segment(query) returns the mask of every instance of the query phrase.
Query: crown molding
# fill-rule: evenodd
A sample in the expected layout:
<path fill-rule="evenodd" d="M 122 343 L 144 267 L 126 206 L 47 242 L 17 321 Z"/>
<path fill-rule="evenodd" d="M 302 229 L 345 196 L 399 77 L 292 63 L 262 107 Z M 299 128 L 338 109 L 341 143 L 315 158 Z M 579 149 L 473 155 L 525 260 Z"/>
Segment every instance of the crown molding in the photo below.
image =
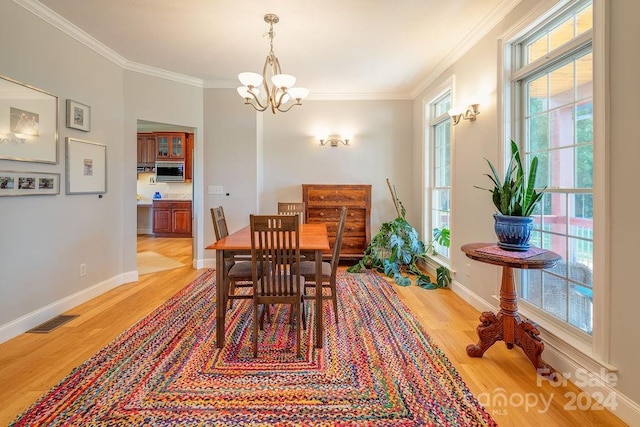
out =
<path fill-rule="evenodd" d="M 344 94 L 336 93 L 319 93 L 317 94 L 310 94 L 307 100 L 326 100 L 337 101 L 341 100 L 348 101 L 383 100 L 412 100 L 413 98 L 411 94 L 393 93 L 342 93 Z"/>
<path fill-rule="evenodd" d="M 458 60 L 476 44 L 478 40 L 485 36 L 519 4 L 523 0 L 504 0 L 501 4 L 495 7 L 490 14 L 485 17 L 440 63 L 440 64 L 431 71 L 416 87 L 411 93 L 411 99 L 415 99 L 423 91 L 448 68 L 454 64 Z"/>
<path fill-rule="evenodd" d="M 172 81 L 202 88 L 205 85 L 202 79 L 189 76 L 142 64 L 129 61 L 127 61 L 122 67 L 127 70 L 144 74 Z"/>
<path fill-rule="evenodd" d="M 193 77 L 130 61 L 73 24 L 36 0 L 14 0 L 12 1 L 45 21 L 115 64 L 126 70 L 137 72 L 177 82 L 199 87 L 203 87 L 203 80 Z"/>

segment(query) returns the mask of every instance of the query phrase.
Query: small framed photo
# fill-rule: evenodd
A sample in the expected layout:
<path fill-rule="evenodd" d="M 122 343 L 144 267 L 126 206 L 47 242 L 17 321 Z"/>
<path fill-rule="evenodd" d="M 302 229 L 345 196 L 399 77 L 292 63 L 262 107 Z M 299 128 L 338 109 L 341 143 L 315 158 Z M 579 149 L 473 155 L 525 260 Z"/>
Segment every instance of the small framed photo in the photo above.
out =
<path fill-rule="evenodd" d="M 16 196 L 39 195 L 56 195 L 60 193 L 60 173 L 55 173 L 31 172 L 25 171 L 21 172 L 13 171 L 0 171 L 0 196 Z"/>
<path fill-rule="evenodd" d="M 81 194 L 106 193 L 106 146 L 102 144 L 67 137 L 66 152 L 66 194 Z"/>
<path fill-rule="evenodd" d="M 76 129 L 83 131 L 89 132 L 91 123 L 91 107 L 70 99 L 67 99 L 66 108 L 66 127 Z"/>

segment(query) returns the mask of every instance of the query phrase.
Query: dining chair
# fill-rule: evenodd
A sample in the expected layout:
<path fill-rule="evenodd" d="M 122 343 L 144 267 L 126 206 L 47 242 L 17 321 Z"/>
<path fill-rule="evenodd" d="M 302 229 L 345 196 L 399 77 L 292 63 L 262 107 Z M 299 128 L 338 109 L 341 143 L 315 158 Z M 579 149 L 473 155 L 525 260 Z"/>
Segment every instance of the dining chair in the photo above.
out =
<path fill-rule="evenodd" d="M 300 224 L 305 222 L 305 202 L 278 202 L 278 215 L 294 215 L 299 214 Z"/>
<path fill-rule="evenodd" d="M 300 225 L 297 216 L 265 215 L 250 215 L 251 243 L 253 286 L 253 355 L 257 357 L 258 332 L 259 324 L 259 308 L 268 311 L 269 306 L 273 304 L 286 304 L 291 306 L 291 323 L 296 322 L 296 356 L 300 357 L 302 327 L 306 328 L 303 293 L 304 279 L 298 272 L 291 272 L 289 265 L 300 262 L 299 231 Z M 263 275 L 259 272 L 266 270 L 268 274 Z"/>
<path fill-rule="evenodd" d="M 238 295 L 235 294 L 236 287 L 244 287 L 249 288 L 253 286 L 252 265 L 249 258 L 244 261 L 236 261 L 235 259 L 225 260 L 225 267 L 227 271 L 227 275 L 229 282 L 229 290 L 226 297 L 229 301 L 229 309 L 233 308 L 233 299 L 251 299 L 252 295 L 246 295 L 242 294 Z M 223 208 L 221 205 L 210 209 L 217 241 L 229 235 Z"/>
<path fill-rule="evenodd" d="M 323 294 L 322 300 L 331 299 L 333 304 L 335 322 L 338 323 L 338 310 L 337 303 L 336 280 L 337 270 L 340 258 L 340 250 L 342 243 L 347 215 L 347 208 L 343 206 L 340 215 L 331 258 L 329 262 L 322 261 L 321 266 L 323 289 L 330 289 L 330 295 Z M 306 289 L 315 287 L 316 267 L 315 261 L 303 261 L 299 264 L 293 265 L 292 270 L 298 270 L 305 279 L 304 293 L 306 296 Z M 301 266 L 298 269 L 297 265 Z"/>

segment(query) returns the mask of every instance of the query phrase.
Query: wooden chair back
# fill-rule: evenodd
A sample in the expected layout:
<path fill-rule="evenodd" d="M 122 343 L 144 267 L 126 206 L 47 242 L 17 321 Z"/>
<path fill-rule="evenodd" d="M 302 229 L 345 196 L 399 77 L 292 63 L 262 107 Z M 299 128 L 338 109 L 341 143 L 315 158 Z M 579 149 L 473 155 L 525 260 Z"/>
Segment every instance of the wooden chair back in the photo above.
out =
<path fill-rule="evenodd" d="M 294 215 L 299 214 L 300 224 L 305 222 L 305 202 L 278 202 L 278 215 Z"/>
<path fill-rule="evenodd" d="M 218 206 L 210 209 L 216 238 L 216 241 L 228 236 L 228 230 L 224 213 L 222 206 Z"/>
<path fill-rule="evenodd" d="M 259 311 L 260 307 L 268 311 L 270 304 L 286 304 L 291 305 L 291 322 L 296 321 L 296 356 L 301 357 L 301 330 L 305 322 L 303 293 L 304 279 L 300 274 L 299 268 L 294 271 L 290 271 L 290 264 L 300 262 L 299 233 L 300 224 L 298 216 L 266 215 L 250 215 L 251 242 L 252 252 L 253 298 L 253 355 L 257 357 L 258 335 Z M 267 272 L 261 276 L 260 271 Z"/>
<path fill-rule="evenodd" d="M 339 262 L 340 253 L 343 237 L 347 216 L 348 209 L 344 205 L 341 210 L 341 213 L 336 234 L 332 255 L 331 262 L 331 274 L 332 278 L 335 278 Z"/>
<path fill-rule="evenodd" d="M 300 294 L 300 277 L 299 273 L 290 274 L 289 267 L 292 263 L 300 263 L 299 234 L 299 220 L 297 216 L 266 215 L 250 215 L 251 238 L 254 286 L 254 295 L 261 297 L 268 297 L 272 303 L 276 303 L 279 297 L 289 297 Z M 257 273 L 261 271 L 268 271 L 269 273 L 263 276 Z"/>

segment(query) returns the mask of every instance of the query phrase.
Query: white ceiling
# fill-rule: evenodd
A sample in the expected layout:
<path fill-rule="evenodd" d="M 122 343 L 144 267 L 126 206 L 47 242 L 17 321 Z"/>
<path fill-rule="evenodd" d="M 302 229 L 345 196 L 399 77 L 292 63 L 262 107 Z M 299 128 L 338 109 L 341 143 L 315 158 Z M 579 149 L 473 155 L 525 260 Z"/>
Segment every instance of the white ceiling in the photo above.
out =
<path fill-rule="evenodd" d="M 261 72 L 269 47 L 267 38 L 262 35 L 269 29 L 263 18 L 266 13 L 276 13 L 281 20 L 275 27 L 274 51 L 284 72 L 298 77 L 297 85 L 310 89 L 314 98 L 410 99 L 471 45 L 521 0 L 181 0 L 14 0 L 21 4 L 30 3 L 42 12 L 54 16 L 60 26 L 67 26 L 94 44 L 92 38 L 120 56 L 137 69 L 153 68 L 197 79 L 206 87 L 234 87 L 238 85 L 236 75 L 243 71 Z"/>

